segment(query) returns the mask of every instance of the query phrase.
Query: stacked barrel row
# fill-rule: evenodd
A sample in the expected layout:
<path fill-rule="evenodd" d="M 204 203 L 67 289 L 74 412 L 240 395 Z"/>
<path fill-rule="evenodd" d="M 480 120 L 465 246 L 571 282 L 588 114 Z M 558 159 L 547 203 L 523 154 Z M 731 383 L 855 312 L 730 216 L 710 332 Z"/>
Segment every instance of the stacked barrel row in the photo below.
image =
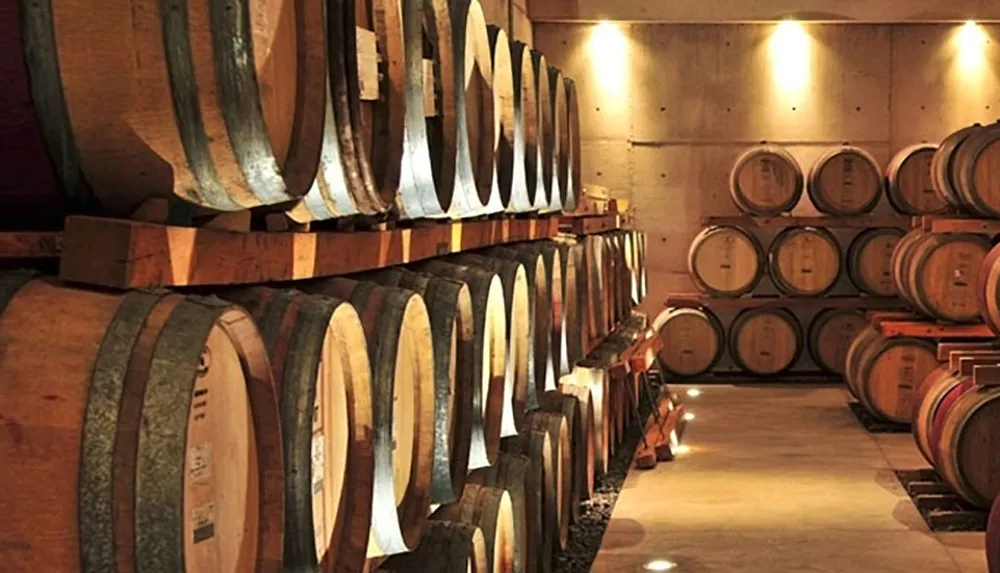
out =
<path fill-rule="evenodd" d="M 303 282 L 295 290 L 258 287 L 222 289 L 214 297 L 188 296 L 160 290 L 115 292 L 83 290 L 26 271 L 0 274 L 0 345 L 11 359 L 0 361 L 0 407 L 6 431 L 0 433 L 2 504 L 10 524 L 2 553 L 9 570 L 101 571 L 124 559 L 166 571 L 246 572 L 329 568 L 358 570 L 370 559 L 396 555 L 382 565 L 390 570 L 435 570 L 452 558 L 486 571 L 545 571 L 555 550 L 565 546 L 568 523 L 608 458 L 602 425 L 612 417 L 607 378 L 600 369 L 576 367 L 591 341 L 631 308 L 643 276 L 642 236 L 621 230 L 600 236 L 508 245 L 355 276 Z"/>
<path fill-rule="evenodd" d="M 157 2 L 113 0 L 94 10 L 91 5 L 56 0 L 41 6 L 17 5 L 0 15 L 5 42 L 0 61 L 4 121 L 0 122 L 0 208 L 4 225 L 57 226 L 67 211 L 128 216 L 149 199 L 165 199 L 212 213 L 260 208 L 285 213 L 298 222 L 391 212 L 402 218 L 457 218 L 492 213 L 573 210 L 581 188 L 579 109 L 575 86 L 540 53 L 486 23 L 478 0 L 367 0 L 355 3 L 326 0 L 210 3 L 166 10 Z"/>
<path fill-rule="evenodd" d="M 798 205 L 805 190 L 814 208 L 823 214 L 844 217 L 866 214 L 877 208 L 884 194 L 893 209 L 902 214 L 913 215 L 943 213 L 950 205 L 943 195 L 936 192 L 931 175 L 931 163 L 939 146 L 928 144 L 915 145 L 899 151 L 883 172 L 875 158 L 863 149 L 848 145 L 833 148 L 822 154 L 805 174 L 794 156 L 782 147 L 766 143 L 748 150 L 738 158 L 730 176 L 730 194 L 737 207 L 747 215 L 772 216 L 790 212 Z"/>

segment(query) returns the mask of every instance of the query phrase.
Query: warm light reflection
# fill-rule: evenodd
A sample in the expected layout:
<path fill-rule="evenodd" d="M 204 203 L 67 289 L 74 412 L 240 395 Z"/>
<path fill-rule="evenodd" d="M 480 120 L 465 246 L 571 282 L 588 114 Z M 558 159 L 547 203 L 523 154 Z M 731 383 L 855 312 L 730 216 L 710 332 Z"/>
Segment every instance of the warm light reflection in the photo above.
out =
<path fill-rule="evenodd" d="M 683 418 L 686 421 L 691 421 L 695 419 L 695 417 L 696 417 L 694 413 L 686 413 Z"/>
<path fill-rule="evenodd" d="M 679 439 L 676 430 L 671 430 L 669 437 L 670 446 L 672 451 L 676 450 L 679 446 Z"/>
<path fill-rule="evenodd" d="M 772 75 L 773 81 L 779 94 L 789 101 L 801 96 L 809 85 L 810 75 L 811 39 L 801 23 L 794 21 L 782 21 L 775 29 L 769 42 Z"/>
<path fill-rule="evenodd" d="M 659 559 L 648 562 L 643 566 L 645 570 L 650 571 L 654 571 L 659 572 L 672 570 L 676 567 L 675 563 L 662 559 Z"/>
<path fill-rule="evenodd" d="M 695 398 L 699 397 L 700 396 L 702 392 L 698 389 L 689 389 L 686 393 L 688 397 Z"/>
<path fill-rule="evenodd" d="M 627 39 L 618 25 L 607 21 L 602 21 L 594 29 L 589 44 L 589 52 L 595 67 L 595 71 L 601 79 L 599 83 L 606 92 L 624 94 L 624 86 L 628 64 L 628 50 Z"/>
<path fill-rule="evenodd" d="M 955 37 L 957 48 L 957 61 L 963 72 L 968 73 L 980 72 L 986 64 L 986 48 L 989 39 L 984 29 L 974 21 L 969 21 L 960 28 Z"/>
<path fill-rule="evenodd" d="M 681 445 L 677 447 L 675 451 L 675 455 L 682 455 L 690 452 L 690 447 L 686 445 Z"/>

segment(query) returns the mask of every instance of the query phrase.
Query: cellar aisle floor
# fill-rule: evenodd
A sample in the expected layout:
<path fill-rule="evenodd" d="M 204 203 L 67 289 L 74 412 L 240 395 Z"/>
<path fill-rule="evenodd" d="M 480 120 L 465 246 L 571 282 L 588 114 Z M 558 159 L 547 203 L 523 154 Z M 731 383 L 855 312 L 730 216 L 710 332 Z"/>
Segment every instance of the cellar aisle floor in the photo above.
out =
<path fill-rule="evenodd" d="M 703 386 L 700 397 L 683 399 L 696 418 L 690 422 L 683 442 L 691 449 L 672 463 L 663 463 L 651 471 L 630 470 L 592 572 L 642 572 L 645 564 L 661 559 L 676 563 L 671 573 L 845 573 L 986 573 L 982 533 L 931 534 L 892 471 L 927 467 L 908 434 L 867 435 L 847 408 L 847 391 L 835 386 L 760 386 Z"/>

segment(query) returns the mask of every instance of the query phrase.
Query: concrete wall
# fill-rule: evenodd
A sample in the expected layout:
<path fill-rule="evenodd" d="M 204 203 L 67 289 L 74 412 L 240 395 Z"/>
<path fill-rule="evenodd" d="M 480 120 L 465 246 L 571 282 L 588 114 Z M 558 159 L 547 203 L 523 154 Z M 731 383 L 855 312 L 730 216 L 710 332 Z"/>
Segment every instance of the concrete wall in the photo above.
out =
<path fill-rule="evenodd" d="M 511 37 L 531 45 L 533 43 L 531 22 L 528 17 L 527 0 L 481 0 L 482 7 L 488 24 L 502 27 Z"/>
<path fill-rule="evenodd" d="M 783 44 L 776 40 L 774 24 L 696 25 L 628 24 L 615 26 L 561 23 L 535 23 L 536 45 L 559 67 L 576 79 L 581 98 L 584 180 L 606 186 L 633 204 L 638 227 L 649 234 L 651 294 L 645 310 L 658 312 L 667 293 L 695 291 L 687 275 L 686 259 L 689 243 L 701 228 L 701 216 L 738 213 L 728 194 L 728 173 L 736 157 L 747 147 L 765 139 L 788 147 L 806 170 L 825 148 L 848 141 L 870 150 L 883 166 L 899 148 L 922 141 L 938 141 L 954 129 L 976 121 L 991 122 L 1000 117 L 1000 53 L 994 40 L 985 40 L 971 52 L 961 50 L 956 25 L 812 25 Z M 816 213 L 806 200 L 795 210 L 801 214 Z M 1000 40 L 1000 27 L 985 27 L 986 34 Z"/>
<path fill-rule="evenodd" d="M 1000 2 L 991 0 L 716 0 L 531 0 L 530 11 L 532 20 L 622 20 L 685 23 L 775 21 L 791 17 L 803 20 L 852 21 L 871 23 L 893 23 L 911 21 L 952 21 L 1000 19 Z"/>

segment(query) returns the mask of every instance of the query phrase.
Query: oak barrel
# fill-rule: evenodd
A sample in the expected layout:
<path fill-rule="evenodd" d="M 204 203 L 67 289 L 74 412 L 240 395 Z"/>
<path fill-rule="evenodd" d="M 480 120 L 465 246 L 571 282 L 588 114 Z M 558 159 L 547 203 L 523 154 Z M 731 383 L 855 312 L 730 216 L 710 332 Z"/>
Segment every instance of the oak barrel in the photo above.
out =
<path fill-rule="evenodd" d="M 566 206 L 568 201 L 569 153 L 568 110 L 562 71 L 550 65 L 548 69 L 549 79 L 549 90 L 552 108 L 552 174 L 553 178 L 552 187 L 552 194 L 547 211 L 556 212 L 563 210 Z"/>
<path fill-rule="evenodd" d="M 678 308 L 667 308 L 655 319 L 652 326 L 663 342 L 663 346 L 658 355 L 662 368 L 671 375 L 677 377 L 691 377 L 700 375 L 711 371 L 723 355 L 725 348 L 725 334 L 722 325 L 710 309 Z"/>
<path fill-rule="evenodd" d="M 548 507 L 547 512 L 552 512 L 553 507 L 556 520 L 552 537 L 553 551 L 562 551 L 567 547 L 571 514 L 571 507 L 574 502 L 573 495 L 573 482 L 572 437 L 570 428 L 564 415 L 560 413 L 537 410 L 528 413 L 528 427 L 530 431 L 543 431 L 548 434 L 550 445 L 550 454 L 554 487 L 545 498 L 543 502 Z"/>
<path fill-rule="evenodd" d="M 284 519 L 284 478 L 279 414 L 267 351 L 246 311 L 213 298 L 187 297 L 162 291 L 132 291 L 123 295 L 74 289 L 24 272 L 0 273 L 0 346 L 17 360 L 0 360 L 0 405 L 6 430 L 0 434 L 0 483 L 4 483 L 0 497 L 6 521 L 2 563 L 19 571 L 134 571 L 140 564 L 144 570 L 235 573 L 248 571 L 275 573 L 281 572 Z"/>
<path fill-rule="evenodd" d="M 104 212 L 127 216 L 148 198 L 174 198 L 214 210 L 233 211 L 290 201 L 307 194 L 320 159 L 327 88 L 324 65 L 327 46 L 322 3 L 292 1 L 186 4 L 167 10 L 153 1 L 127 2 L 104 2 L 99 9 L 67 1 L 23 6 L 20 28 L 26 69 L 9 84 L 23 88 L 23 72 L 28 73 L 32 105 L 60 184 L 68 196 L 78 198 L 94 193 Z"/>
<path fill-rule="evenodd" d="M 605 287 L 604 267 L 605 263 L 605 243 L 601 235 L 589 235 L 583 238 L 584 252 L 584 273 L 582 279 L 585 285 L 588 310 L 581 319 L 586 322 L 588 331 L 598 337 L 604 337 L 608 332 L 608 326 L 605 321 L 604 310 L 608 293 Z"/>
<path fill-rule="evenodd" d="M 499 449 L 505 406 L 511 402 L 505 401 L 506 363 L 506 327 L 507 317 L 503 287 L 500 278 L 494 272 L 432 259 L 417 266 L 421 271 L 462 281 L 469 286 L 473 304 L 473 356 L 471 373 L 473 400 L 473 427 L 483 427 L 483 440 L 479 441 L 474 432 L 470 453 L 469 468 L 474 469 L 493 464 Z"/>
<path fill-rule="evenodd" d="M 917 387 L 914 396 L 914 409 L 911 417 L 912 423 L 911 430 L 918 448 L 925 459 L 933 465 L 935 461 L 931 448 L 930 441 L 934 417 L 943 399 L 949 392 L 963 381 L 957 370 L 953 370 L 946 363 L 931 371 Z"/>
<path fill-rule="evenodd" d="M 308 295 L 295 291 L 258 287 L 228 292 L 226 298 L 245 307 L 254 318 L 268 352 L 278 393 L 285 460 L 285 568 L 360 568 L 365 562 L 372 507 L 371 500 L 374 476 L 371 375 L 364 329 L 353 305 L 338 299 Z"/>
<path fill-rule="evenodd" d="M 610 459 L 610 400 L 611 396 L 610 379 L 607 368 L 598 361 L 588 361 L 583 362 L 576 367 L 570 376 L 563 378 L 563 386 L 572 385 L 581 387 L 590 393 L 590 398 L 594 412 L 593 419 L 594 469 L 596 475 L 602 475 L 607 472 Z"/>
<path fill-rule="evenodd" d="M 595 486 L 595 478 L 597 474 L 597 451 L 601 444 L 599 436 L 600 431 L 596 411 L 599 406 L 596 402 L 589 385 L 577 384 L 573 379 L 577 373 L 575 368 L 574 373 L 564 379 L 560 386 L 559 391 L 564 395 L 572 396 L 578 404 L 577 412 L 581 417 L 574 421 L 579 428 L 578 437 L 582 437 L 583 443 L 574 443 L 574 449 L 575 477 L 581 492 L 578 499 L 582 502 L 590 500 L 594 496 Z"/>
<path fill-rule="evenodd" d="M 512 204 L 516 139 L 516 101 L 514 87 L 514 71 L 510 41 L 505 31 L 501 28 L 491 25 L 486 27 L 489 35 L 492 72 L 494 137 L 493 195 L 499 200 L 504 211 L 516 212 Z"/>
<path fill-rule="evenodd" d="M 488 565 L 487 573 L 512 573 L 514 569 L 514 555 L 515 537 L 514 514 L 510 496 L 506 490 L 468 482 L 459 501 L 455 503 L 442 506 L 432 514 L 431 519 L 463 522 L 478 527 L 483 533 L 486 551 L 486 558 Z"/>
<path fill-rule="evenodd" d="M 868 321 L 862 312 L 851 309 L 828 309 L 816 316 L 810 326 L 808 336 L 808 349 L 813 360 L 824 370 L 843 375 L 848 350 L 859 333 L 867 327 Z"/>
<path fill-rule="evenodd" d="M 845 357 L 844 374 L 844 379 L 848 389 L 852 396 L 860 401 L 859 396 L 860 392 L 856 387 L 856 383 L 858 364 L 863 352 L 872 341 L 880 332 L 870 325 L 857 334 L 848 349 Z"/>
<path fill-rule="evenodd" d="M 995 469 L 997 456 L 1000 450 L 1000 391 L 995 387 L 984 387 L 972 386 L 950 406 L 942 405 L 947 411 L 939 410 L 938 415 L 944 415 L 939 442 L 931 445 L 937 447 L 937 468 L 942 477 L 964 498 L 976 506 L 989 508 L 1000 491 L 1000 476 Z"/>
<path fill-rule="evenodd" d="M 952 234 L 937 234 L 925 233 L 897 248 L 900 253 L 896 258 L 900 280 L 898 287 L 901 295 L 913 304 L 922 312 L 937 319 L 960 323 L 978 322 L 980 318 L 976 292 L 979 271 L 990 248 L 990 243 L 984 236 L 960 233 Z"/>
<path fill-rule="evenodd" d="M 546 373 L 544 389 L 540 384 L 536 388 L 545 391 L 556 389 L 557 381 L 562 371 L 562 365 L 567 363 L 562 342 L 562 327 L 564 310 L 563 297 L 564 289 L 563 285 L 561 252 L 557 244 L 551 241 L 537 241 L 518 244 L 516 248 L 520 251 L 540 254 L 543 260 L 548 284 L 550 317 L 548 318 L 549 327 L 545 329 L 549 334 L 549 354 L 551 362 L 551 378 Z M 536 318 L 536 324 L 541 325 L 546 320 Z"/>
<path fill-rule="evenodd" d="M 566 199 L 564 210 L 571 212 L 575 210 L 579 204 L 582 194 L 582 169 L 581 124 L 578 93 L 573 79 L 565 78 L 567 113 L 567 134 L 568 174 Z"/>
<path fill-rule="evenodd" d="M 535 481 L 538 477 L 531 459 L 527 455 L 512 453 L 502 453 L 492 467 L 475 470 L 469 477 L 469 482 L 505 490 L 510 497 L 512 506 L 514 535 L 513 557 L 513 569 L 515 573 L 533 572 L 537 570 L 540 535 L 543 535 L 541 505 L 542 493 L 540 481 Z"/>
<path fill-rule="evenodd" d="M 688 266 L 693 281 L 703 292 L 716 296 L 738 297 L 754 290 L 765 273 L 764 253 L 759 241 L 750 233 L 740 227 L 730 226 L 713 226 L 705 229 L 694 239 L 689 251 Z"/>
<path fill-rule="evenodd" d="M 782 231 L 774 240 L 769 251 L 769 263 L 770 275 L 776 286 L 783 292 L 791 296 L 819 296 L 832 289 L 840 275 L 842 267 L 842 252 L 836 239 L 827 229 L 808 227 L 793 227 Z"/>
<path fill-rule="evenodd" d="M 378 571 L 385 573 L 423 573 L 430 571 L 441 573 L 490 573 L 492 564 L 487 560 L 486 543 L 482 530 L 476 526 L 458 522 L 430 520 L 427 524 L 424 535 L 418 547 L 412 552 L 392 556 L 379 565 Z"/>
<path fill-rule="evenodd" d="M 585 280 L 584 246 L 573 240 L 557 242 L 560 250 L 560 261 L 562 265 L 563 298 L 562 335 L 562 353 L 564 358 L 560 375 L 568 374 L 576 363 L 583 358 L 585 345 L 583 324 L 586 314 L 586 301 L 582 295 L 581 281 Z"/>
<path fill-rule="evenodd" d="M 977 279 L 976 290 L 977 301 L 981 317 L 988 326 L 996 333 L 1000 333 L 1000 246 L 992 248 L 982 262 Z"/>
<path fill-rule="evenodd" d="M 863 347 L 859 347 L 847 379 L 855 395 L 866 409 L 880 418 L 898 423 L 910 423 L 914 407 L 915 393 L 918 386 L 938 365 L 935 345 L 928 341 L 904 337 L 886 337 L 877 332 L 860 341 Z"/>
<path fill-rule="evenodd" d="M 987 519 L 986 534 L 985 533 L 986 543 L 987 573 L 1000 573 L 1000 500 L 995 500 Z"/>
<path fill-rule="evenodd" d="M 1000 170 L 1000 122 L 981 128 L 971 135 L 957 148 L 952 161 L 952 172 L 956 190 L 964 206 L 971 212 L 984 217 L 995 218 L 1000 217 L 1000 182 L 997 175 Z"/>
<path fill-rule="evenodd" d="M 790 211 L 798 204 L 804 189 L 804 178 L 802 170 L 795 158 L 787 151 L 780 147 L 764 143 L 746 151 L 738 157 L 730 173 L 730 194 L 737 207 L 745 213 L 760 216 L 773 216 Z"/>
<path fill-rule="evenodd" d="M 858 235 L 850 245 L 847 255 L 847 273 L 852 283 L 863 293 L 873 296 L 889 297 L 897 295 L 892 275 L 892 260 L 896 247 L 905 234 L 902 230 L 894 228 L 869 228 Z"/>
<path fill-rule="evenodd" d="M 527 529 L 537 531 L 537 535 L 528 543 L 528 570 L 543 573 L 551 571 L 554 539 L 559 529 L 559 522 L 556 505 L 550 502 L 557 497 L 557 483 L 556 468 L 552 456 L 552 450 L 548 430 L 530 430 L 516 436 L 504 438 L 501 446 L 505 453 L 524 455 L 531 461 L 525 481 L 525 485 L 528 525 Z"/>
<path fill-rule="evenodd" d="M 810 171 L 807 186 L 808 194 L 814 205 L 821 213 L 837 216 L 853 216 L 870 212 L 878 203 L 881 197 L 883 184 L 881 171 L 875 159 L 866 151 L 857 147 L 845 145 L 830 150 L 817 159 Z"/>
<path fill-rule="evenodd" d="M 729 335 L 729 347 L 734 360 L 740 368 L 754 374 L 763 375 L 772 375 L 786 371 L 797 362 L 804 346 L 802 330 L 797 318 L 788 310 L 779 308 L 756 308 L 741 312 L 731 325 Z"/>
<path fill-rule="evenodd" d="M 536 200 L 539 184 L 539 156 L 540 120 L 538 104 L 538 94 L 530 46 L 516 40 L 511 40 L 510 45 L 513 76 L 515 121 L 514 126 L 514 161 L 511 200 L 509 210 L 515 212 L 530 212 L 537 210 Z"/>
<path fill-rule="evenodd" d="M 524 426 L 524 414 L 529 394 L 536 398 L 537 394 L 534 387 L 529 387 L 529 382 L 533 382 L 533 366 L 530 362 L 532 346 L 530 337 L 532 324 L 531 305 L 534 296 L 524 265 L 516 261 L 468 253 L 458 254 L 454 259 L 458 263 L 495 272 L 501 279 L 507 316 L 506 325 L 505 402 L 502 436 L 509 436 L 517 433 Z"/>
<path fill-rule="evenodd" d="M 399 267 L 364 274 L 362 278 L 387 286 L 408 289 L 420 295 L 427 306 L 430 318 L 435 377 L 435 420 L 434 453 L 430 496 L 432 504 L 452 503 L 460 495 L 469 467 L 471 442 L 485 443 L 485 429 L 474 421 L 473 411 L 474 397 L 469 383 L 473 369 L 474 322 L 472 298 L 468 285 L 458 280 L 413 272 Z"/>
<path fill-rule="evenodd" d="M 906 215 L 922 215 L 939 214 L 947 211 L 949 204 L 936 190 L 932 173 L 933 159 L 938 149 L 937 144 L 918 144 L 901 149 L 894 157 L 886 169 L 886 196 L 895 210 Z"/>
<path fill-rule="evenodd" d="M 953 207 L 960 207 L 964 204 L 957 188 L 957 179 L 955 171 L 955 157 L 958 150 L 969 138 L 983 128 L 981 124 L 975 124 L 956 131 L 947 136 L 941 143 L 932 160 L 931 168 L 934 187 L 940 197 Z"/>
<path fill-rule="evenodd" d="M 571 489 L 571 502 L 568 508 L 570 521 L 575 523 L 580 515 L 580 502 L 589 498 L 593 489 L 593 446 L 592 437 L 589 432 L 593 417 L 589 402 L 585 404 L 573 394 L 561 388 L 547 393 L 542 402 L 541 409 L 550 412 L 561 413 L 565 419 L 569 431 L 571 452 L 569 457 L 571 464 L 569 469 Z M 590 475 L 588 480 L 588 470 Z"/>
<path fill-rule="evenodd" d="M 410 551 L 418 545 L 429 510 L 435 426 L 435 378 L 433 354 L 426 351 L 432 339 L 429 315 L 423 299 L 413 291 L 342 278 L 332 278 L 309 283 L 303 286 L 309 292 L 347 300 L 357 309 L 364 327 L 372 372 L 374 481 L 371 537 L 367 556 L 374 557 Z"/>
<path fill-rule="evenodd" d="M 555 140 L 555 129 L 553 104 L 555 95 L 551 91 L 550 86 L 548 61 L 542 53 L 534 49 L 530 49 L 537 92 L 538 120 L 538 149 L 536 207 L 544 211 L 549 211 L 553 208 L 558 209 L 558 191 L 553 184 L 556 173 L 554 166 L 556 161 L 555 148 L 557 144 Z"/>

